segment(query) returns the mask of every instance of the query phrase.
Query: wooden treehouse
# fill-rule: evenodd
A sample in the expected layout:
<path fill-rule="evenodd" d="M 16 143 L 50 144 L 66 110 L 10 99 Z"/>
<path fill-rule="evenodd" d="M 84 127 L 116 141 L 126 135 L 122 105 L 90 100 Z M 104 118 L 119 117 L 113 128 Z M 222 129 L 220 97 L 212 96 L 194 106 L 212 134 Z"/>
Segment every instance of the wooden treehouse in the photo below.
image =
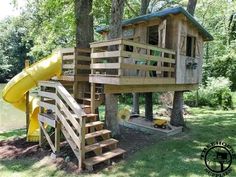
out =
<path fill-rule="evenodd" d="M 123 22 L 123 32 L 121 38 L 112 40 L 106 40 L 109 33 L 109 28 L 105 27 L 100 28 L 96 31 L 103 35 L 104 41 L 91 43 L 91 49 L 85 49 L 71 48 L 61 49 L 62 57 L 62 75 L 54 78 L 50 81 L 43 81 L 39 83 L 40 89 L 39 94 L 41 98 L 39 119 L 41 130 L 41 136 L 40 143 L 43 144 L 45 138 L 54 153 L 60 151 L 60 133 L 61 131 L 78 159 L 80 169 L 85 168 L 92 170 L 93 166 L 101 162 L 105 162 L 110 163 L 110 159 L 124 154 L 124 150 L 117 147 L 118 141 L 112 138 L 110 130 L 105 129 L 103 122 L 99 120 L 96 110 L 99 106 L 105 102 L 104 94 L 119 93 L 144 92 L 183 91 L 196 89 L 201 81 L 202 74 L 203 52 L 203 42 L 214 39 L 191 15 L 182 8 L 178 7 L 164 10 L 159 12 L 137 17 Z M 44 123 L 55 128 L 53 141 L 45 128 Z"/>

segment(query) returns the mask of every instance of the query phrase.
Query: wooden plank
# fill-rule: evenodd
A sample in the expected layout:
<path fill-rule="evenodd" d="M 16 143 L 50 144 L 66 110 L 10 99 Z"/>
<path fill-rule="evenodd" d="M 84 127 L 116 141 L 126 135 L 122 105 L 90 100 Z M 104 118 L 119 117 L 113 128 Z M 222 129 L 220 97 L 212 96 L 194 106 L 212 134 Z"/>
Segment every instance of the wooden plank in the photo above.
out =
<path fill-rule="evenodd" d="M 121 77 L 120 80 L 120 85 L 145 85 L 162 84 L 175 84 L 175 78 L 160 78 L 144 77 Z"/>
<path fill-rule="evenodd" d="M 65 61 L 68 61 L 72 60 L 72 62 L 75 58 L 75 55 L 74 54 L 72 55 L 63 55 L 63 59 L 61 60 Z"/>
<path fill-rule="evenodd" d="M 112 39 L 114 40 L 109 40 L 98 42 L 96 42 L 90 43 L 90 47 L 93 48 L 104 47 L 105 46 L 118 45 L 122 43 L 122 40 L 120 39 Z"/>
<path fill-rule="evenodd" d="M 120 83 L 120 78 L 118 77 L 110 77 L 95 75 L 90 75 L 89 78 L 89 82 L 91 83 L 95 83 L 108 84 L 119 85 Z"/>
<path fill-rule="evenodd" d="M 86 123 L 85 127 L 87 128 L 94 127 L 102 125 L 104 125 L 104 122 L 99 121 L 95 121 L 95 122 Z"/>
<path fill-rule="evenodd" d="M 90 89 L 91 93 L 90 97 L 91 95 L 91 100 L 90 104 L 91 108 L 91 113 L 95 113 L 95 84 L 93 83 L 91 83 Z"/>
<path fill-rule="evenodd" d="M 91 58 L 96 59 L 100 59 L 98 58 L 102 59 L 106 58 L 119 57 L 120 55 L 120 51 L 107 51 L 105 52 L 91 53 Z"/>
<path fill-rule="evenodd" d="M 189 85 L 173 84 L 170 84 L 166 85 L 127 85 L 123 86 L 111 85 L 105 85 L 104 88 L 104 93 L 110 94 L 117 93 L 137 93 L 154 92 L 158 92 L 175 91 L 182 91 L 197 90 L 199 86 L 200 85 L 187 84 Z"/>
<path fill-rule="evenodd" d="M 62 68 L 65 69 L 74 69 L 74 66 L 76 65 L 72 64 L 62 64 Z"/>
<path fill-rule="evenodd" d="M 122 40 L 122 44 L 127 45 L 128 45 L 140 48 L 152 50 L 163 52 L 171 54 L 175 54 L 176 52 L 173 50 L 162 48 L 157 47 L 154 45 L 147 44 L 143 43 L 139 43 L 127 40 Z"/>
<path fill-rule="evenodd" d="M 41 91 L 38 91 L 38 95 L 42 97 L 45 97 L 50 98 L 55 100 L 56 98 L 56 97 L 55 93 L 54 93 L 43 91 L 39 90 Z"/>
<path fill-rule="evenodd" d="M 41 124 L 43 123 L 39 121 L 39 123 L 40 127 L 43 132 L 45 137 L 51 148 L 54 153 L 56 152 L 56 149 L 50 137 L 44 128 L 43 124 Z"/>
<path fill-rule="evenodd" d="M 80 143 L 81 139 L 79 138 L 71 127 L 68 123 L 63 115 L 59 112 L 57 113 L 59 114 L 57 114 L 59 118 L 60 121 L 65 128 L 69 135 L 70 135 L 74 142 L 80 150 Z"/>
<path fill-rule="evenodd" d="M 47 87 L 51 87 L 54 88 L 60 83 L 53 81 L 39 81 L 38 84 L 39 88 L 41 86 Z"/>
<path fill-rule="evenodd" d="M 130 58 L 134 58 L 137 61 L 142 61 L 146 60 L 151 61 L 157 61 L 162 62 L 175 63 L 175 59 L 166 58 L 158 56 L 148 55 L 139 53 L 124 51 L 122 51 L 121 54 L 122 57 Z"/>
<path fill-rule="evenodd" d="M 81 139 L 80 144 L 80 158 L 79 163 L 78 167 L 79 165 L 79 170 L 82 170 L 83 166 L 83 163 L 85 159 L 85 138 L 86 128 L 85 130 L 86 119 L 84 118 L 80 119 L 82 120 L 81 125 L 82 123 L 81 129 L 82 127 L 81 132 L 81 136 L 80 134 Z"/>
<path fill-rule="evenodd" d="M 74 116 L 68 109 L 62 101 L 58 99 L 57 101 L 57 105 L 61 108 L 60 110 L 64 112 L 67 118 L 67 120 L 69 120 L 72 124 L 78 133 L 81 134 L 81 127 L 80 125 L 74 117 Z M 82 117 L 81 118 L 82 120 Z"/>
<path fill-rule="evenodd" d="M 74 49 L 78 52 L 85 53 L 91 53 L 91 49 L 89 48 L 76 48 Z"/>
<path fill-rule="evenodd" d="M 59 121 L 56 122 L 55 133 L 55 148 L 58 153 L 60 150 L 60 145 L 61 131 L 61 125 Z"/>
<path fill-rule="evenodd" d="M 77 69 L 84 70 L 90 70 L 90 65 L 84 65 L 86 64 L 80 65 L 82 64 L 78 64 L 74 67 Z"/>
<path fill-rule="evenodd" d="M 166 84 L 175 84 L 175 78 L 165 78 L 147 77 L 125 77 L 127 76 L 119 77 L 113 77 L 103 76 L 93 75 L 95 76 L 90 75 L 89 80 L 92 83 L 110 84 L 113 85 L 149 85 Z"/>
<path fill-rule="evenodd" d="M 80 117 L 84 116 L 85 115 L 86 115 L 81 107 L 76 101 L 65 88 L 61 85 L 57 87 L 57 94 L 59 94 L 65 101 L 70 107 L 73 111 L 76 114 Z"/>
<path fill-rule="evenodd" d="M 44 108 L 48 110 L 52 110 L 54 113 L 56 110 L 56 108 L 54 104 L 47 103 L 42 101 L 40 101 L 39 104 L 39 106 Z"/>
<path fill-rule="evenodd" d="M 154 66 L 148 65 L 134 64 L 122 63 L 121 66 L 122 69 L 138 70 L 151 71 L 172 71 L 174 72 L 175 70 L 176 69 L 168 67 L 164 67 Z"/>
<path fill-rule="evenodd" d="M 124 154 L 126 152 L 122 149 L 118 148 L 116 149 L 115 149 L 105 153 L 98 156 L 92 157 L 85 160 L 84 163 L 87 166 L 92 166 L 96 164 L 100 163 L 112 158 L 116 157 L 116 156 Z"/>
<path fill-rule="evenodd" d="M 56 123 L 55 119 L 51 118 L 46 114 L 44 113 L 40 113 L 38 116 L 39 121 L 46 123 L 51 126 L 55 128 L 56 127 Z"/>
<path fill-rule="evenodd" d="M 86 61 L 90 62 L 91 60 L 91 58 L 87 56 L 86 56 L 78 55 L 80 56 L 76 56 L 76 60 L 79 61 Z"/>
<path fill-rule="evenodd" d="M 91 64 L 90 67 L 92 69 L 119 69 L 120 67 L 120 63 L 97 63 L 95 64 Z"/>
<path fill-rule="evenodd" d="M 112 132 L 110 130 L 102 129 L 104 130 L 100 130 L 95 132 L 89 133 L 85 135 L 85 139 L 88 139 L 93 138 L 107 134 L 110 134 Z"/>
<path fill-rule="evenodd" d="M 62 48 L 59 50 L 63 53 L 74 53 L 75 49 L 76 48 Z"/>
<path fill-rule="evenodd" d="M 110 138 L 112 139 L 109 139 L 102 141 L 99 142 L 94 144 L 85 146 L 85 153 L 96 150 L 97 149 L 98 149 L 110 146 L 111 145 L 118 143 L 118 141 L 114 139 Z"/>

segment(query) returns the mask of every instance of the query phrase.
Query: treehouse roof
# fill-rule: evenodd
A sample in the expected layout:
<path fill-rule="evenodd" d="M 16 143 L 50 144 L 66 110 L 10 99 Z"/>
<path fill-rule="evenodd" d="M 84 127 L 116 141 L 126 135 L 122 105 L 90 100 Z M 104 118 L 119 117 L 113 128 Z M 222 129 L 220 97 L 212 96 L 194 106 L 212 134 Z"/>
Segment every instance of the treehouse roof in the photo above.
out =
<path fill-rule="evenodd" d="M 172 8 L 168 8 L 161 11 L 156 12 L 145 15 L 139 16 L 131 19 L 125 20 L 122 23 L 123 27 L 124 26 L 130 25 L 146 21 L 152 20 L 156 18 L 164 17 L 170 15 L 182 14 L 187 17 L 187 19 L 191 22 L 193 26 L 197 28 L 204 38 L 204 40 L 209 41 L 213 40 L 213 36 L 197 21 L 194 17 L 183 8 L 181 7 L 176 7 Z M 109 31 L 109 26 L 100 26 L 102 27 L 98 27 L 96 30 L 98 33 L 107 32 Z"/>

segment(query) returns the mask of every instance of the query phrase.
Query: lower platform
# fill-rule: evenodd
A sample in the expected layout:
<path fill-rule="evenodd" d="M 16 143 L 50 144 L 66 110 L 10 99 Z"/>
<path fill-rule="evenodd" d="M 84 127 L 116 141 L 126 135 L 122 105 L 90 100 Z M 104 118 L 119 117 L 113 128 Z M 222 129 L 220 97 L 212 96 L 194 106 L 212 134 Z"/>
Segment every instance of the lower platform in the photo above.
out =
<path fill-rule="evenodd" d="M 126 127 L 141 131 L 145 132 L 146 133 L 154 134 L 158 134 L 162 136 L 171 136 L 182 132 L 183 127 L 176 127 L 169 124 L 167 125 L 171 128 L 170 129 L 154 128 L 153 123 L 154 122 L 149 121 L 142 117 L 138 117 L 136 118 L 132 118 L 127 121 L 124 121 L 121 123 L 120 124 Z"/>

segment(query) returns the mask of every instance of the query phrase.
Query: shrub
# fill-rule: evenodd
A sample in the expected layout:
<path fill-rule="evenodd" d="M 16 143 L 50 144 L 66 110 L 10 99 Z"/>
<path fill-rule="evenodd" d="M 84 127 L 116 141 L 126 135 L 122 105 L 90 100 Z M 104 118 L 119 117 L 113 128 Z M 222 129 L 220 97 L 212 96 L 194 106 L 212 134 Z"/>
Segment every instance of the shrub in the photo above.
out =
<path fill-rule="evenodd" d="M 231 91 L 230 87 L 232 83 L 231 82 L 228 78 L 220 77 L 216 78 L 208 78 L 208 79 L 205 86 L 201 86 L 198 91 L 198 106 L 222 107 L 224 109 L 228 109 L 233 107 Z M 189 105 L 190 106 L 196 106 L 197 92 L 195 91 L 187 93 L 184 95 L 185 99 L 185 104 Z"/>

